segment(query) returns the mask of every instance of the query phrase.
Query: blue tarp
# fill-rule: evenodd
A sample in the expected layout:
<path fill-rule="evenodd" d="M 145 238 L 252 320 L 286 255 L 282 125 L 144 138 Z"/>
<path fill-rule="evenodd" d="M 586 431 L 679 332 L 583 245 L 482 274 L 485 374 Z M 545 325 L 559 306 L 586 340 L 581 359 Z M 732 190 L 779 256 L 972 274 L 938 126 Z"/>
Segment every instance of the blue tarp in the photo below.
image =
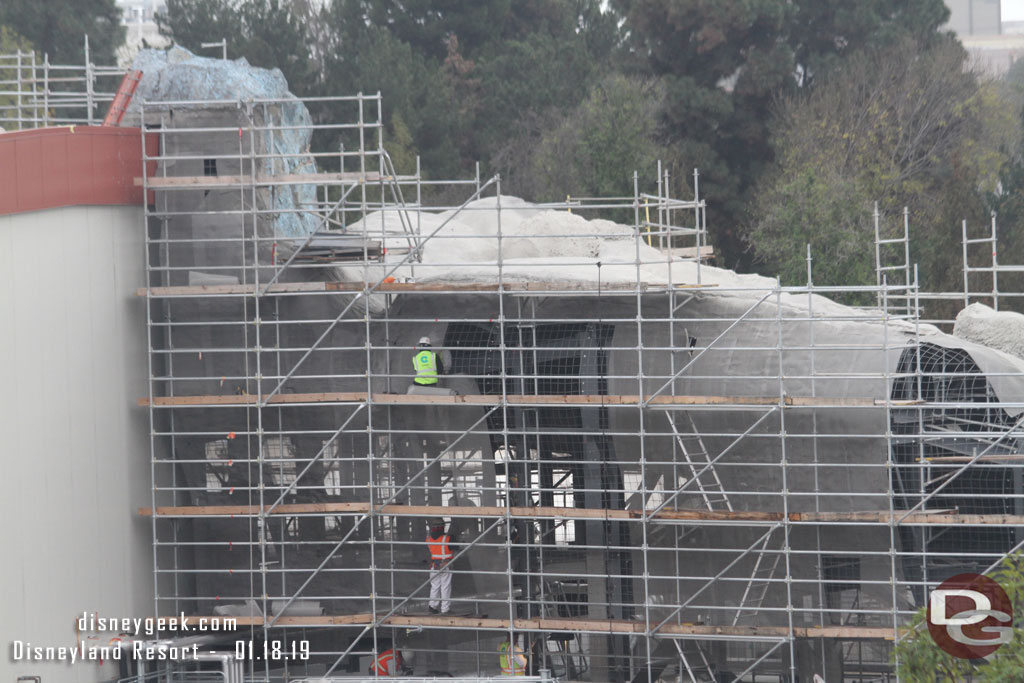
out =
<path fill-rule="evenodd" d="M 282 128 L 256 138 L 259 154 L 287 155 L 282 158 L 259 160 L 260 175 L 316 173 L 315 161 L 308 155 L 312 134 L 312 121 L 306 106 L 289 92 L 287 83 L 280 69 L 269 70 L 251 66 L 246 59 L 226 60 L 200 57 L 181 47 L 174 47 L 168 50 L 141 50 L 131 67 L 144 73 L 128 109 L 130 118 L 139 119 L 141 102 L 191 101 L 197 103 L 196 108 L 204 108 L 203 101 L 224 101 L 247 102 L 254 100 L 281 100 L 275 106 L 273 126 Z M 283 237 L 303 237 L 316 230 L 319 221 L 313 213 L 293 213 L 294 208 L 314 207 L 316 199 L 315 185 L 283 185 L 273 193 L 265 192 L 264 207 L 282 211 L 273 220 L 274 234 Z M 187 109 L 189 105 L 179 105 L 177 109 Z"/>

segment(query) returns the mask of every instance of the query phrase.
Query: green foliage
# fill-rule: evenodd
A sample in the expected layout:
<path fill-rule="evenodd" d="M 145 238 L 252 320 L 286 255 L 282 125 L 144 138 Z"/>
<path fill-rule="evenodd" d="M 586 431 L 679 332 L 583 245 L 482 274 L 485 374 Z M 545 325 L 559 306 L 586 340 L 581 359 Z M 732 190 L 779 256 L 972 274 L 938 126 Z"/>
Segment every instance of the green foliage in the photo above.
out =
<path fill-rule="evenodd" d="M 453 35 L 458 37 L 462 53 L 470 60 L 501 53 L 504 42 L 522 40 L 535 32 L 566 41 L 581 40 L 586 42 L 590 53 L 597 56 L 604 55 L 617 43 L 617 24 L 612 16 L 602 11 L 600 0 L 335 0 L 331 12 L 344 18 L 348 27 L 373 26 L 387 29 L 399 40 L 411 46 L 417 53 L 436 61 L 443 61 L 448 53 L 448 38 Z"/>
<path fill-rule="evenodd" d="M 195 52 L 200 50 L 201 42 L 214 42 L 223 38 L 235 38 L 242 30 L 242 20 L 237 3 L 230 0 L 167 0 L 166 12 L 157 16 L 157 23 L 162 33 L 174 40 L 175 43 Z"/>
<path fill-rule="evenodd" d="M 512 0 L 342 0 L 339 4 L 347 6 L 344 11 L 350 16 L 358 16 L 358 20 L 372 26 L 385 27 L 398 39 L 426 57 L 441 60 L 445 57 L 447 39 L 450 34 L 457 35 L 465 48 L 473 53 L 494 39 L 500 32 L 512 8 Z"/>
<path fill-rule="evenodd" d="M 664 90 L 657 82 L 614 74 L 596 84 L 581 103 L 555 120 L 546 121 L 535 144 L 529 144 L 532 134 L 513 142 L 506 148 L 503 160 L 508 172 L 512 190 L 545 201 L 563 200 L 567 195 L 586 196 L 616 196 L 631 195 L 633 191 L 633 170 L 639 171 L 646 179 L 655 177 L 656 162 L 663 151 L 658 142 L 658 115 L 664 96 Z"/>
<path fill-rule="evenodd" d="M 750 239 L 759 258 L 768 264 L 768 272 L 778 275 L 784 284 L 801 284 L 807 282 L 806 261 L 806 244 L 812 244 L 814 282 L 819 285 L 874 284 L 874 253 L 872 247 L 871 198 L 855 178 L 848 177 L 835 169 L 807 164 L 785 173 L 773 184 L 771 197 L 759 205 L 758 220 Z"/>
<path fill-rule="evenodd" d="M 385 147 L 393 163 L 396 173 L 401 174 L 413 174 L 416 170 L 416 156 L 411 132 L 400 114 L 396 113 L 392 118 L 385 141 Z"/>
<path fill-rule="evenodd" d="M 18 52 L 31 52 L 35 50 L 30 40 L 29 40 L 10 27 L 5 25 L 0 24 L 0 54 L 12 54 Z"/>
<path fill-rule="evenodd" d="M 1013 64 L 1003 80 L 1002 94 L 1014 106 L 1006 108 L 1008 112 L 1018 112 L 1015 128 L 1018 134 L 1017 140 L 1006 145 L 1004 150 L 1009 157 L 1009 162 L 1003 166 L 998 184 L 988 199 L 988 207 L 997 214 L 999 229 L 999 260 L 1004 263 L 1024 263 L 1024 232 L 1018 228 L 1024 223 L 1024 80 L 1024 61 L 1019 60 Z M 1010 274 L 1008 284 L 1017 282 L 1020 278 Z"/>
<path fill-rule="evenodd" d="M 466 151 L 480 153 L 498 148 L 507 140 L 509 132 L 515 129 L 524 112 L 568 111 L 583 99 L 600 71 L 581 41 L 563 41 L 541 33 L 533 33 L 522 39 L 505 42 L 501 51 L 481 60 L 474 72 L 479 82 L 471 129 L 476 132 L 477 149 Z"/>
<path fill-rule="evenodd" d="M 297 94 L 381 93 L 385 103 L 385 124 L 394 130 L 396 115 L 411 136 L 410 151 L 422 155 L 424 170 L 436 176 L 464 175 L 480 159 L 486 164 L 514 131 L 524 113 L 571 109 L 585 96 L 593 82 L 606 72 L 610 58 L 620 41 L 617 18 L 601 9 L 600 0 L 345 0 L 320 5 L 309 1 L 285 3 L 274 0 L 169 0 L 167 16 L 160 21 L 164 32 L 194 52 L 200 43 L 229 38 L 229 54 L 245 56 L 254 65 L 280 68 Z M 338 136 L 320 136 L 327 149 L 337 148 Z M 324 112 L 324 119 L 338 112 Z"/>
<path fill-rule="evenodd" d="M 909 39 L 928 47 L 943 37 L 936 30 L 948 20 L 949 11 L 944 2 L 929 0 L 905 0 L 899 3 L 888 0 L 863 0 L 853 3 L 842 0 L 819 0 L 812 3 L 804 3 L 794 18 L 795 54 L 797 62 L 811 80 L 835 68 L 846 55 L 864 48 L 878 50 Z"/>
<path fill-rule="evenodd" d="M 989 575 L 1003 587 L 1014 606 L 1014 624 L 1012 641 L 1004 645 L 989 658 L 978 663 L 953 657 L 940 649 L 928 633 L 925 608 L 920 609 L 912 620 L 908 634 L 899 640 L 894 648 L 893 655 L 901 681 L 908 683 L 946 683 L 950 681 L 970 680 L 979 683 L 1001 683 L 1024 680 L 1024 556 L 1017 554 L 1007 558 Z"/>
<path fill-rule="evenodd" d="M 1017 60 L 1012 64 L 1003 78 L 1003 82 L 1009 94 L 1019 98 L 1024 97 L 1024 60 Z"/>
<path fill-rule="evenodd" d="M 116 63 L 116 50 L 124 42 L 125 30 L 120 23 L 121 13 L 113 0 L 78 0 L 69 3 L 56 0 L 3 0 L 0 4 L 0 25 L 5 25 L 31 42 L 38 53 L 48 55 L 51 64 L 84 64 L 84 36 L 88 34 L 90 43 L 90 59 L 94 64 L 107 65 Z"/>
<path fill-rule="evenodd" d="M 386 30 L 370 26 L 349 34 L 341 43 L 338 50 L 328 57 L 325 67 L 326 79 L 331 93 L 382 93 L 385 121 L 394 129 L 394 117 L 398 116 L 412 138 L 408 148 L 411 153 L 422 155 L 422 167 L 437 177 L 450 177 L 460 173 L 459 138 L 463 115 L 456 106 L 452 81 L 438 66 L 432 63 Z M 343 120 L 338 115 L 326 120 Z"/>
<path fill-rule="evenodd" d="M 720 226 L 716 239 L 728 266 L 743 262 L 743 248 L 738 235 L 727 228 L 740 222 L 749 192 L 773 159 L 767 113 L 775 98 L 810 85 L 846 55 L 862 47 L 887 45 L 903 35 L 931 39 L 948 15 L 942 0 L 865 0 L 854 3 L 841 0 L 796 3 L 785 0 L 617 0 L 613 3 L 625 16 L 631 46 L 642 68 L 667 79 L 668 93 L 664 114 L 669 138 L 702 172 L 709 202 L 709 224 Z"/>
<path fill-rule="evenodd" d="M 964 68 L 966 56 L 959 44 L 945 39 L 922 51 L 917 43 L 910 40 L 885 50 L 861 53 L 848 58 L 841 68 L 820 82 L 813 91 L 789 96 L 777 107 L 772 140 L 778 161 L 757 187 L 745 238 L 758 258 L 790 284 L 806 281 L 803 243 L 810 243 L 817 257 L 814 278 L 816 284 L 873 284 L 874 231 L 869 202 L 877 200 L 883 210 L 883 237 L 902 232 L 902 208 L 908 206 L 915 230 L 911 250 L 923 273 L 933 279 L 922 284 L 937 291 L 954 285 L 961 252 L 947 248 L 950 240 L 958 240 L 960 220 L 983 221 L 987 218 L 986 197 L 996 188 L 1000 171 L 1008 162 L 1006 150 L 1015 137 L 1012 109 L 998 90 Z"/>

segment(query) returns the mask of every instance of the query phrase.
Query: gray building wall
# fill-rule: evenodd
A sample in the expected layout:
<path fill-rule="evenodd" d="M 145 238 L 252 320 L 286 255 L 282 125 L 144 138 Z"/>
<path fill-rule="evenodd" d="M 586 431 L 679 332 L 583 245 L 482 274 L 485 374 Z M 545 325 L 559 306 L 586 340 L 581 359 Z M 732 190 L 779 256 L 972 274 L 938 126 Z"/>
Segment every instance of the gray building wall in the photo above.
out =
<path fill-rule="evenodd" d="M 947 28 L 952 30 L 959 36 L 984 35 L 996 35 L 1001 33 L 1001 0 L 946 0 L 946 4 L 951 13 Z"/>
<path fill-rule="evenodd" d="M 0 640 L 0 670 L 8 682 L 19 676 L 39 675 L 44 683 L 84 683 L 118 676 L 115 663 L 12 662 L 15 639 L 38 646 L 76 646 L 75 620 L 86 611 L 104 617 L 146 617 L 154 611 L 150 520 L 136 516 L 136 508 L 150 504 L 148 417 L 135 401 L 146 394 L 145 305 L 133 292 L 144 284 L 142 207 L 98 206 L 53 209 L 0 217 L 0 354 L 2 358 L 0 402 L 3 472 L 0 478 Z M 86 644 L 106 645 L 113 632 L 93 640 L 81 635 Z"/>

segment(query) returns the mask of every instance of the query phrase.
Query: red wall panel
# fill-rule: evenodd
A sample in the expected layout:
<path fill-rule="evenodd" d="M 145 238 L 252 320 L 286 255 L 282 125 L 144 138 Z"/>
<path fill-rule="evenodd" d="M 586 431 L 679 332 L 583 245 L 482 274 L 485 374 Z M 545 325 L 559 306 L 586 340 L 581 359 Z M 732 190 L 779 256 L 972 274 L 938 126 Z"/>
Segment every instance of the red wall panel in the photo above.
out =
<path fill-rule="evenodd" d="M 75 126 L 0 133 L 0 215 L 73 205 L 143 204 L 142 188 L 135 185 L 135 179 L 142 176 L 142 139 L 138 128 Z M 157 134 L 146 134 L 147 155 L 157 155 L 158 138 Z M 155 162 L 150 161 L 148 170 L 151 175 L 155 170 Z"/>

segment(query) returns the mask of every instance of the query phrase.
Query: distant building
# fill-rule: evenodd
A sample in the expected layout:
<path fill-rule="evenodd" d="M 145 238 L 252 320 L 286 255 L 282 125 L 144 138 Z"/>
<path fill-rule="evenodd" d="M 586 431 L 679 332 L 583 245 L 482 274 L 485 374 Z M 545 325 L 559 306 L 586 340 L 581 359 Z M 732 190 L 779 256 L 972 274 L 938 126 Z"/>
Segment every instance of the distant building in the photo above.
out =
<path fill-rule="evenodd" d="M 1001 35 L 977 36 L 967 36 L 961 37 L 961 41 L 970 54 L 973 65 L 990 76 L 999 77 L 1003 76 L 1016 61 L 1024 57 L 1024 34 L 1016 33 Z"/>
<path fill-rule="evenodd" d="M 126 27 L 125 43 L 118 51 L 118 65 L 124 68 L 128 66 L 140 49 L 146 46 L 155 47 L 168 47 L 170 42 L 166 37 L 160 35 L 155 16 L 160 13 L 166 12 L 166 0 L 116 0 L 116 4 L 122 12 L 121 24 Z"/>
<path fill-rule="evenodd" d="M 1024 35 L 1018 22 L 1002 23 L 1002 0 L 946 0 L 946 4 L 950 11 L 950 18 L 945 28 L 954 32 L 971 55 L 973 64 L 989 75 L 997 77 L 1002 76 L 1016 60 L 1024 56 Z"/>
<path fill-rule="evenodd" d="M 122 12 L 122 25 L 128 26 L 133 24 L 152 23 L 155 25 L 155 15 L 166 10 L 166 0 L 116 0 L 116 4 Z"/>
<path fill-rule="evenodd" d="M 1001 0 L 945 0 L 950 12 L 950 17 L 947 28 L 953 31 L 962 39 L 968 36 L 982 36 L 997 35 L 1002 33 L 1001 20 Z"/>

